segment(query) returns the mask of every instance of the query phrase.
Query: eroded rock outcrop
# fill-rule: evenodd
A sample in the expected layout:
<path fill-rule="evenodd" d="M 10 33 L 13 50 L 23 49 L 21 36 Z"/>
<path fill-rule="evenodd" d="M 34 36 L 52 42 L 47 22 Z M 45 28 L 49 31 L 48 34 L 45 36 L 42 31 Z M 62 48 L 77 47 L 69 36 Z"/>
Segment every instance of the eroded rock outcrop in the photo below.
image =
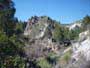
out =
<path fill-rule="evenodd" d="M 77 59 L 79 59 L 79 56 L 82 55 L 86 58 L 87 62 L 88 61 L 90 60 L 89 56 L 90 58 L 90 42 L 89 31 L 86 31 L 81 33 L 80 32 L 80 36 L 79 41 L 81 42 L 77 42 L 73 44 L 73 47 L 74 55 L 72 55 Z M 82 40 L 84 41 L 80 41 L 80 39 Z M 75 57 L 75 56 L 76 56 L 77 57 Z"/>
<path fill-rule="evenodd" d="M 24 34 L 26 37 L 27 39 L 28 37 L 28 42 L 24 48 L 27 56 L 32 58 L 36 57 L 34 58 L 44 57 L 48 55 L 48 53 L 52 52 L 52 51 L 56 53 L 57 53 L 59 46 L 59 45 L 53 42 L 52 41 L 52 34 L 55 22 L 54 24 L 53 20 L 48 17 L 44 16 L 39 17 L 35 16 L 33 17 L 29 20 L 25 29 Z"/>
<path fill-rule="evenodd" d="M 72 44 L 72 51 L 73 49 L 72 58 L 71 62 L 72 61 L 70 64 L 69 66 L 68 64 L 68 68 L 86 68 L 90 68 L 89 64 L 88 61 L 90 61 L 90 34 L 88 29 L 87 31 L 80 33 L 79 37 L 79 41 Z M 81 40 L 81 41 L 80 42 L 80 40 Z M 89 66 L 89 67 L 88 67 L 88 66 Z"/>

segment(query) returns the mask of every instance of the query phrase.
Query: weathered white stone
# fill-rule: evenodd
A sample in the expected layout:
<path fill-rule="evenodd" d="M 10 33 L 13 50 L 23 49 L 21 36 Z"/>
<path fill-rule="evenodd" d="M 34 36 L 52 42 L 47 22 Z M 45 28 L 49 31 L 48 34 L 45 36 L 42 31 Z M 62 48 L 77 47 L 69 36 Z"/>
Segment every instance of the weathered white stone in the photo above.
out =
<path fill-rule="evenodd" d="M 87 39 L 83 41 L 79 44 L 78 42 L 75 44 L 73 44 L 73 49 L 74 53 L 73 54 L 73 58 L 75 58 L 77 60 L 81 58 L 79 57 L 83 55 L 86 59 L 87 61 L 90 60 L 90 39 L 88 37 Z"/>
<path fill-rule="evenodd" d="M 72 30 L 76 28 L 78 27 L 76 26 L 81 27 L 81 23 L 75 23 L 69 26 L 69 30 Z"/>

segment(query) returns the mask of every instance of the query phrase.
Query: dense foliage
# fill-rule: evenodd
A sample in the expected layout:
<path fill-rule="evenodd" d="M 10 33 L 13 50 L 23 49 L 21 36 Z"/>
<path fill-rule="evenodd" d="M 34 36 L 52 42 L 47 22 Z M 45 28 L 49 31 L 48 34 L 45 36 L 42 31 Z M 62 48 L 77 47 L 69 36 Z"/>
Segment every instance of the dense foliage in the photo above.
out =
<path fill-rule="evenodd" d="M 23 52 L 23 46 L 24 46 L 23 42 L 20 41 L 18 37 L 17 33 L 20 33 L 23 31 L 22 25 L 24 24 L 20 23 L 20 25 L 18 21 L 17 23 L 17 20 L 14 16 L 16 9 L 14 7 L 14 3 L 10 0 L 0 0 L 0 68 L 25 68 L 25 62 L 22 56 Z M 18 31 L 19 29 L 19 32 Z"/>
<path fill-rule="evenodd" d="M 72 30 L 68 30 L 70 29 L 66 27 L 64 27 L 60 24 L 56 24 L 55 27 L 53 34 L 53 39 L 54 39 L 58 42 L 66 41 L 66 40 L 70 41 L 68 40 L 74 40 L 78 38 L 79 34 L 82 30 L 81 28 L 76 29 Z"/>

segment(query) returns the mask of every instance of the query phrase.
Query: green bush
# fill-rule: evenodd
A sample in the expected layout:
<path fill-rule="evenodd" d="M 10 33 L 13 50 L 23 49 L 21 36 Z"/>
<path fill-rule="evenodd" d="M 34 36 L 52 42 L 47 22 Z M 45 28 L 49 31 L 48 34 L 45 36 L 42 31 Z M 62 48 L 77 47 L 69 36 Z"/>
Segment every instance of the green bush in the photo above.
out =
<path fill-rule="evenodd" d="M 69 63 L 67 62 L 71 59 L 72 51 L 71 49 L 65 53 L 64 54 L 61 58 L 60 56 L 60 61 L 62 62 Z"/>
<path fill-rule="evenodd" d="M 51 64 L 44 58 L 40 58 L 40 59 L 37 63 L 38 66 L 40 66 L 40 68 L 52 68 Z"/>

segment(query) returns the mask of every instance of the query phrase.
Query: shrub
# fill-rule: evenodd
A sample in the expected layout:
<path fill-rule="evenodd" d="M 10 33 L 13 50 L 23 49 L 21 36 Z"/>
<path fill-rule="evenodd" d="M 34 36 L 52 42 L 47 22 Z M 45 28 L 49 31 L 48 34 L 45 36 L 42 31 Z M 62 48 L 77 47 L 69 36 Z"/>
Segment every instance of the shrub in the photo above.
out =
<path fill-rule="evenodd" d="M 40 59 L 37 63 L 39 67 L 40 65 L 40 68 L 52 68 L 51 64 L 44 58 L 40 58 Z"/>
<path fill-rule="evenodd" d="M 64 62 L 66 65 L 68 63 L 71 57 L 72 51 L 70 50 L 65 53 L 64 54 L 60 59 L 60 62 Z"/>

